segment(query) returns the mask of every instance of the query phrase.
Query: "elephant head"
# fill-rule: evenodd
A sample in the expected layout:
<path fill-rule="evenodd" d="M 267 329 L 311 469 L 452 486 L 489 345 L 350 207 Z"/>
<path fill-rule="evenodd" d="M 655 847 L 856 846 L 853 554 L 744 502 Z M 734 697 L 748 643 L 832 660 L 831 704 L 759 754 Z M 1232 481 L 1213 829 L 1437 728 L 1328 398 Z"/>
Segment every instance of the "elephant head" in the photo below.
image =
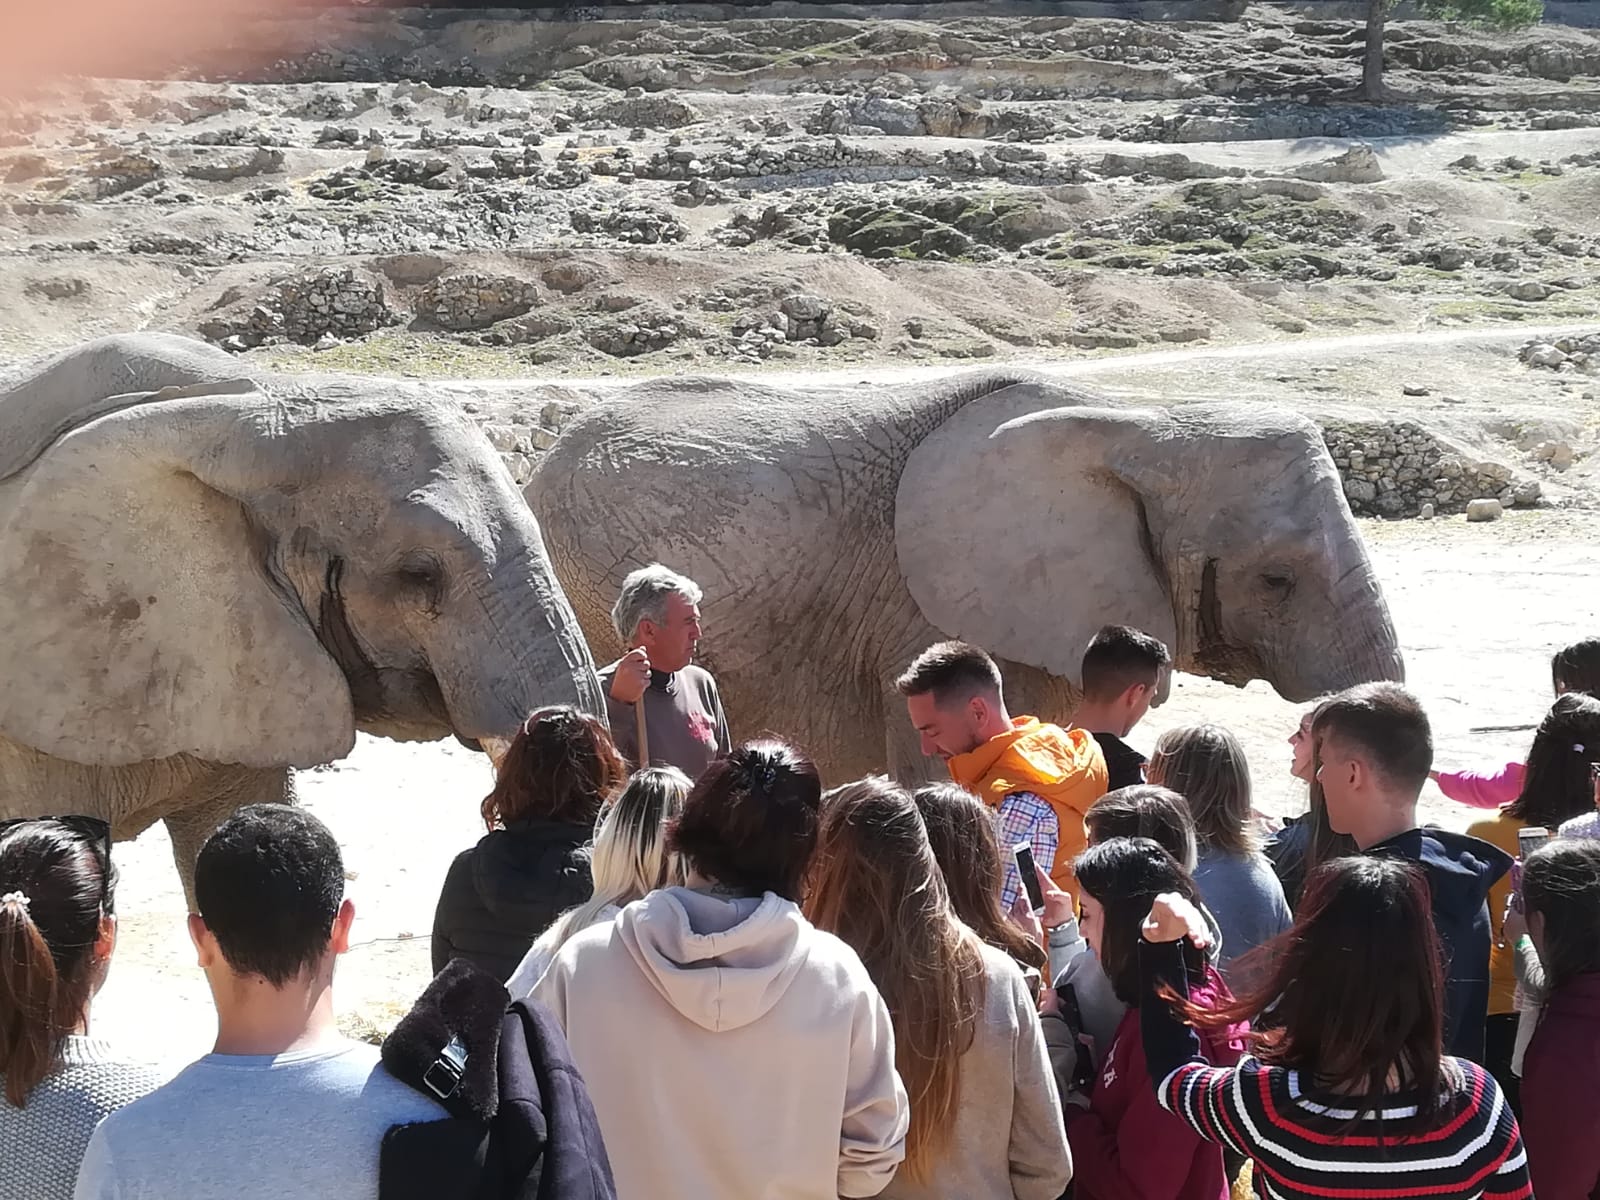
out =
<path fill-rule="evenodd" d="M 1389 614 L 1333 465 L 1314 424 L 1290 413 L 1240 405 L 1194 405 L 1165 410 L 1116 408 L 1067 388 L 1032 383 L 1014 385 L 968 404 L 935 429 L 911 454 L 897 487 L 895 549 L 911 594 L 932 625 L 1013 660 L 1042 668 L 1079 685 L 1081 652 L 1101 624 L 1129 623 L 1167 641 L 1179 668 L 1240 685 L 1261 678 L 1294 702 L 1368 680 L 1403 680 L 1403 662 Z"/>
<path fill-rule="evenodd" d="M 547 559 L 539 528 L 483 434 L 455 407 L 391 384 L 344 389 L 234 379 L 91 401 L 92 418 L 61 430 L 47 403 L 0 410 L 0 428 L 19 453 L 0 461 L 0 733 L 55 756 L 84 763 L 125 764 L 180 754 L 255 767 L 310 766 L 347 754 L 357 729 L 403 739 L 508 737 L 534 706 L 558 701 L 605 713 L 591 658 Z"/>

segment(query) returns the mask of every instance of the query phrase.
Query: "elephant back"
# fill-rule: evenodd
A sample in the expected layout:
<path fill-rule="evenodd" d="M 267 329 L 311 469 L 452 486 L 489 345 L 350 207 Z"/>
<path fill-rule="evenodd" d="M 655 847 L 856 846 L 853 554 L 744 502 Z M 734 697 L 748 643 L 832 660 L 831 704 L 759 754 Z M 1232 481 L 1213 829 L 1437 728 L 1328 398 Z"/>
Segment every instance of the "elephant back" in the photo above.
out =
<path fill-rule="evenodd" d="M 230 355 L 195 339 L 160 333 L 136 333 L 101 338 L 23 366 L 11 374 L 0 391 L 0 481 L 9 478 L 28 465 L 61 436 L 100 417 L 152 400 L 165 389 L 243 381 L 252 374 Z"/>

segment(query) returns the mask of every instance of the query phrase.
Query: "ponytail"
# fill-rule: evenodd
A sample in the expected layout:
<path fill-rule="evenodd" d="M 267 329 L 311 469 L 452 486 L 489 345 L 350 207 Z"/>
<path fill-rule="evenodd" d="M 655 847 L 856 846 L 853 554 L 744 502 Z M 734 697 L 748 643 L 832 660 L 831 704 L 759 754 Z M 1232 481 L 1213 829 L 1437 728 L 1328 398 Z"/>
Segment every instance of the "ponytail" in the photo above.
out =
<path fill-rule="evenodd" d="M 56 1028 L 61 984 L 54 957 L 43 935 L 32 919 L 27 898 L 19 893 L 8 893 L 0 903 L 0 1071 L 4 1074 L 5 1098 L 13 1107 L 22 1108 L 33 1089 L 53 1068 L 59 1039 L 66 1031 Z"/>
<path fill-rule="evenodd" d="M 109 859 L 67 821 L 44 818 L 10 825 L 0 835 L 0 1073 L 4 1078 L 4 1099 L 12 1106 L 21 1109 L 34 1089 L 56 1068 L 62 1040 L 76 1029 L 85 1016 L 96 978 L 94 954 L 103 918 L 111 915 L 113 879 Z"/>

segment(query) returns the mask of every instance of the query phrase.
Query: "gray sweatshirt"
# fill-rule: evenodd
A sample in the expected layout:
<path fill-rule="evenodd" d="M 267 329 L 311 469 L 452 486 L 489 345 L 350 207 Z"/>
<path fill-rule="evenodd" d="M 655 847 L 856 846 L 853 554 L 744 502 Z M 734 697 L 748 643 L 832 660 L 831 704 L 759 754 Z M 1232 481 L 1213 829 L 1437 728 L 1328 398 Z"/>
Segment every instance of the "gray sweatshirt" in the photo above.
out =
<path fill-rule="evenodd" d="M 59 1049 L 59 1068 L 37 1085 L 22 1108 L 15 1108 L 0 1096 L 0 1200 L 70 1200 L 85 1150 L 98 1123 L 110 1113 L 151 1092 L 170 1077 L 172 1070 L 130 1061 L 116 1054 L 105 1042 L 91 1037 L 67 1036 Z"/>
<path fill-rule="evenodd" d="M 1282 885 L 1265 856 L 1258 853 L 1237 855 L 1211 849 L 1201 849 L 1193 877 L 1206 905 L 1220 926 L 1222 935 L 1218 968 L 1226 980 L 1232 963 L 1287 930 L 1294 923 Z"/>
<path fill-rule="evenodd" d="M 880 1195 L 887 1200 L 985 1200 L 1008 1196 L 1020 1200 L 1059 1200 L 1073 1173 L 1060 1104 L 1034 1001 L 1020 969 L 1005 953 L 984 944 L 986 999 L 973 1045 L 961 1056 L 959 1105 L 951 1144 L 924 1184 L 910 1181 L 903 1168 Z"/>
<path fill-rule="evenodd" d="M 642 698 L 651 763 L 639 764 L 636 705 L 619 703 L 609 692 L 617 664 L 612 663 L 597 672 L 607 701 L 607 714 L 615 746 L 632 767 L 673 765 L 695 780 L 713 760 L 728 753 L 732 747 L 729 730 L 713 676 L 693 664 L 671 674 L 652 670 L 652 681 Z"/>

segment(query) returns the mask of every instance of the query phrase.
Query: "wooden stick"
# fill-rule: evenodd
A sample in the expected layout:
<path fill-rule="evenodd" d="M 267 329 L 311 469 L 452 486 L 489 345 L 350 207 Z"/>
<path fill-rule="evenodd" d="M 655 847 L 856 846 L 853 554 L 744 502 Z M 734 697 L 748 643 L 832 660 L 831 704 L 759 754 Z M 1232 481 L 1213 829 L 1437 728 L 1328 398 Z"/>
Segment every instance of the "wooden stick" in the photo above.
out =
<path fill-rule="evenodd" d="M 648 734 L 645 710 L 645 695 L 642 693 L 635 705 L 636 733 L 638 749 L 637 755 L 638 759 L 637 769 L 644 770 L 650 766 L 650 758 L 648 744 Z"/>
<path fill-rule="evenodd" d="M 1505 732 L 1522 732 L 1533 731 L 1537 729 L 1538 725 L 1500 725 L 1470 728 L 1469 732 L 1475 734 Z"/>

